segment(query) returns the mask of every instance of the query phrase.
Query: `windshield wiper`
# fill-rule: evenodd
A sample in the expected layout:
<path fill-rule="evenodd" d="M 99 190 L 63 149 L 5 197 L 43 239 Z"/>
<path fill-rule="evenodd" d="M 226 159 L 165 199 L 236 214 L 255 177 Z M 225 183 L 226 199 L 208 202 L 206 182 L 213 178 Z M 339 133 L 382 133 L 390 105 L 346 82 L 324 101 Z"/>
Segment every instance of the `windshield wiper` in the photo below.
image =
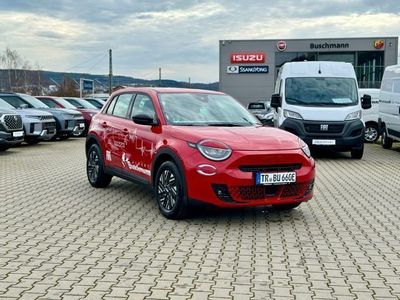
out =
<path fill-rule="evenodd" d="M 214 126 L 219 127 L 217 126 L 226 127 L 243 127 L 248 125 L 244 123 L 231 123 L 225 122 L 227 123 L 221 122 L 217 123 L 209 123 L 208 126 Z"/>

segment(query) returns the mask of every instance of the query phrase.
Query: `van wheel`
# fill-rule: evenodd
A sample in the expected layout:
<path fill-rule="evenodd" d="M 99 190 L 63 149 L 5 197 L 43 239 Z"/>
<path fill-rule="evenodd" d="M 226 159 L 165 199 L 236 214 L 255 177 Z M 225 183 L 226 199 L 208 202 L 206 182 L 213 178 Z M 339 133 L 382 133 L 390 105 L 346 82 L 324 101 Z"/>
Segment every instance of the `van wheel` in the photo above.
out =
<path fill-rule="evenodd" d="M 363 156 L 364 148 L 364 146 L 363 142 L 360 146 L 355 148 L 351 149 L 351 157 L 354 159 L 361 159 Z"/>
<path fill-rule="evenodd" d="M 386 128 L 384 126 L 382 129 L 382 147 L 385 149 L 390 149 L 392 147 L 393 143 L 393 139 L 387 136 Z"/>
<path fill-rule="evenodd" d="M 110 184 L 112 177 L 104 172 L 104 165 L 103 160 L 99 146 L 96 144 L 91 145 L 87 154 L 87 165 L 86 163 L 87 177 L 89 182 L 93 187 L 100 188 L 105 188 Z"/>
<path fill-rule="evenodd" d="M 366 124 L 365 134 L 364 138 L 365 142 L 369 143 L 373 143 L 377 141 L 379 137 L 379 135 L 378 126 L 374 124 Z"/>
<path fill-rule="evenodd" d="M 157 202 L 160 211 L 163 216 L 169 219 L 181 219 L 185 217 L 186 213 L 186 205 L 187 199 L 186 190 L 184 187 L 184 180 L 176 165 L 170 161 L 165 161 L 159 168 L 156 175 L 155 182 L 155 190 Z"/>

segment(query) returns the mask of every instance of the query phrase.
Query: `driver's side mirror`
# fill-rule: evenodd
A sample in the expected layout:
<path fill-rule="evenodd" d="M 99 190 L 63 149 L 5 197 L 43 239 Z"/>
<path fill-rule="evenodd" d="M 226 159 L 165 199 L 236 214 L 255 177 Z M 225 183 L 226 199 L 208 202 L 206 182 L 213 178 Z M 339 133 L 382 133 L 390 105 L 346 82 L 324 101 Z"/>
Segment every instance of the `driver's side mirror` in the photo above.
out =
<path fill-rule="evenodd" d="M 363 109 L 370 109 L 372 106 L 371 96 L 369 95 L 364 94 L 362 98 L 361 96 L 361 105 Z"/>
<path fill-rule="evenodd" d="M 271 107 L 276 109 L 280 107 L 281 107 L 282 103 L 282 99 L 280 95 L 278 94 L 273 94 L 271 97 L 271 101 L 270 105 Z"/>
<path fill-rule="evenodd" d="M 135 115 L 132 117 L 133 121 L 137 124 L 144 125 L 150 125 L 152 126 L 159 125 L 158 119 L 145 114 L 137 114 L 139 115 Z"/>
<path fill-rule="evenodd" d="M 22 104 L 18 107 L 21 109 L 25 109 L 29 108 L 28 104 Z"/>

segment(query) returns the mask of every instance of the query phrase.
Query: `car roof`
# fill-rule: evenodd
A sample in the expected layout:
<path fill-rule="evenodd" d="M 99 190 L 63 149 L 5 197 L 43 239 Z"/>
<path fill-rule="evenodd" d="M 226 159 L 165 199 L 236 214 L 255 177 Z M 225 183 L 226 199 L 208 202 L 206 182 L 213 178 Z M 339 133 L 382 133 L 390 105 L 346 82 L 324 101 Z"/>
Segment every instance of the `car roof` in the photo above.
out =
<path fill-rule="evenodd" d="M 125 87 L 127 88 L 122 88 L 117 90 L 116 92 L 120 93 L 121 92 L 147 92 L 166 93 L 199 93 L 218 94 L 223 95 L 224 93 L 216 91 L 210 90 L 195 89 L 185 88 L 176 88 L 156 87 Z"/>

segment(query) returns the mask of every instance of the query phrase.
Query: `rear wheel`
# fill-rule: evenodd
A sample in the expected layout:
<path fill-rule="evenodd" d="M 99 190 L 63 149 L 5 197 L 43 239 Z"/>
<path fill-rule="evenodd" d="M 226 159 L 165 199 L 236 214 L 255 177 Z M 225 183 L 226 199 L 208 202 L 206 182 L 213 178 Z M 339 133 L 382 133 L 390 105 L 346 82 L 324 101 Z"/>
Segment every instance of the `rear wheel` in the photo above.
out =
<path fill-rule="evenodd" d="M 99 146 L 96 144 L 91 145 L 87 154 L 87 175 L 89 182 L 93 187 L 100 188 L 104 188 L 108 186 L 111 182 L 112 176 L 105 173 L 104 170 L 104 165 L 103 160 Z"/>
<path fill-rule="evenodd" d="M 7 150 L 11 147 L 4 145 L 0 145 L 0 152 L 2 152 Z"/>
<path fill-rule="evenodd" d="M 162 215 L 169 219 L 181 219 L 185 217 L 187 209 L 186 206 L 187 197 L 184 185 L 184 180 L 175 163 L 168 161 L 162 163 L 157 172 L 155 180 L 155 190 L 157 202 L 160 211 Z"/>
<path fill-rule="evenodd" d="M 297 207 L 301 204 L 301 202 L 297 202 L 297 203 L 286 204 L 282 205 L 273 205 L 273 209 L 276 211 L 288 211 L 293 209 Z"/>
<path fill-rule="evenodd" d="M 372 143 L 376 142 L 378 140 L 379 136 L 378 126 L 375 124 L 366 124 L 365 134 L 364 138 L 365 142 Z"/>
<path fill-rule="evenodd" d="M 362 144 L 357 147 L 356 147 L 352 149 L 351 150 L 351 157 L 354 159 L 361 159 L 363 156 L 364 149 L 364 145 L 362 142 Z"/>
<path fill-rule="evenodd" d="M 384 126 L 382 129 L 382 147 L 385 149 L 390 149 L 392 147 L 393 143 L 393 139 L 387 136 L 386 128 Z"/>

